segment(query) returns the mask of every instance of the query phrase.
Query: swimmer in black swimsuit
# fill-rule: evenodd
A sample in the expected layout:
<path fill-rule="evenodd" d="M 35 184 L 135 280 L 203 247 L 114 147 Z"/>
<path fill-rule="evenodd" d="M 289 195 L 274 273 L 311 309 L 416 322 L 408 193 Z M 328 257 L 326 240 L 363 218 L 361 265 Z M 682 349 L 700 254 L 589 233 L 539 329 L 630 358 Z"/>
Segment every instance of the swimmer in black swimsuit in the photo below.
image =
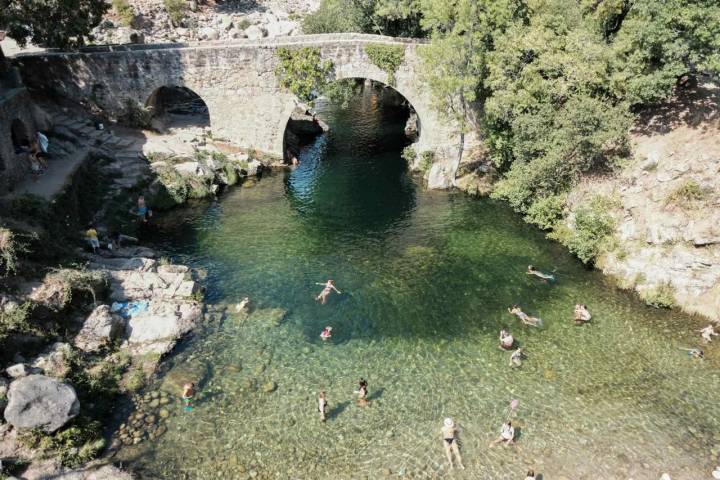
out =
<path fill-rule="evenodd" d="M 458 445 L 456 441 L 457 429 L 452 419 L 450 418 L 445 418 L 442 433 L 443 443 L 446 455 L 451 469 L 453 468 L 452 456 L 453 452 L 457 458 L 457 462 L 461 469 L 464 469 L 461 458 Z"/>

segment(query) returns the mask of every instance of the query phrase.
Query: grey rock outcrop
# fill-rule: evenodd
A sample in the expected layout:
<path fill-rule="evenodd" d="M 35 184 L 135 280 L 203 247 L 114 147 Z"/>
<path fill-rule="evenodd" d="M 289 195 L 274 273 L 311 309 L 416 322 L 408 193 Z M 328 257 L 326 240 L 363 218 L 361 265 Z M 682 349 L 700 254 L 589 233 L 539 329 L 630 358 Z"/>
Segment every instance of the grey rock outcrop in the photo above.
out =
<path fill-rule="evenodd" d="M 4 415 L 7 422 L 17 429 L 33 429 L 38 428 L 48 433 L 53 432 L 62 427 L 79 413 L 80 405 L 75 391 L 72 386 L 43 375 L 30 375 L 12 382 L 8 391 L 8 404 L 5 410 Z"/>
<path fill-rule="evenodd" d="M 12 378 L 20 378 L 26 376 L 30 374 L 30 369 L 26 364 L 22 363 L 18 363 L 9 367 L 5 371 L 8 376 Z"/>
<path fill-rule="evenodd" d="M 74 340 L 75 346 L 81 350 L 88 352 L 96 351 L 118 337 L 121 333 L 124 325 L 124 321 L 121 316 L 111 313 L 109 305 L 99 305 L 91 314 L 84 323 L 82 328 Z"/>
<path fill-rule="evenodd" d="M 267 33 L 265 29 L 257 25 L 252 25 L 246 29 L 245 29 L 244 33 L 247 38 L 252 40 L 256 40 L 265 37 Z"/>

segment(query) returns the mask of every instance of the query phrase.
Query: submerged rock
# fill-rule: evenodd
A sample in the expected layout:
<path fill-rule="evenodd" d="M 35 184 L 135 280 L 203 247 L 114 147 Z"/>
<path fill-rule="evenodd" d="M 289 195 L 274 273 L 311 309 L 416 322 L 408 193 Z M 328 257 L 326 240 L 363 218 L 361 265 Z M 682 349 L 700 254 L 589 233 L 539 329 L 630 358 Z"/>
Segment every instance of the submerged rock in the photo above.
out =
<path fill-rule="evenodd" d="M 43 375 L 30 375 L 14 381 L 10 386 L 8 393 L 8 403 L 4 415 L 8 423 L 19 429 L 41 429 L 47 433 L 51 433 L 65 425 L 68 421 L 78 415 L 80 406 L 76 393 L 72 386 Z"/>
<path fill-rule="evenodd" d="M 180 395 L 185 384 L 191 382 L 197 386 L 201 385 L 209 373 L 209 366 L 203 362 L 183 362 L 169 370 L 161 383 L 160 390 L 168 393 L 172 395 Z"/>

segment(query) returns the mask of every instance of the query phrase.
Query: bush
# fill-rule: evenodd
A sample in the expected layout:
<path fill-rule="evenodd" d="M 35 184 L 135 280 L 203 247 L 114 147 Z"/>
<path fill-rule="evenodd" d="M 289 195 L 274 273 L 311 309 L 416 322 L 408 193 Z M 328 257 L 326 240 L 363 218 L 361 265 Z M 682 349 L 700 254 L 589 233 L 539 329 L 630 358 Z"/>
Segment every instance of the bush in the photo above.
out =
<path fill-rule="evenodd" d="M 32 327 L 29 320 L 33 306 L 29 301 L 12 309 L 4 310 L 6 309 L 0 310 L 0 346 L 6 338 L 12 334 L 21 333 L 26 333 L 32 331 Z"/>
<path fill-rule="evenodd" d="M 419 167 L 421 171 L 425 172 L 429 171 L 433 164 L 435 160 L 435 153 L 432 151 L 423 151 L 420 155 L 420 163 Z"/>
<path fill-rule="evenodd" d="M 45 433 L 39 430 L 33 430 L 19 434 L 18 438 L 21 444 L 29 448 L 39 451 L 42 457 L 48 457 L 53 456 L 58 457 L 63 465 L 72 468 L 77 467 L 97 457 L 105 446 L 105 441 L 101 438 L 102 426 L 99 422 L 79 419 L 72 425 L 60 431 L 50 434 Z"/>
<path fill-rule="evenodd" d="M 134 22 L 135 16 L 134 9 L 130 4 L 128 0 L 112 0 L 112 6 L 113 8 L 120 18 L 123 25 L 127 27 L 132 27 Z"/>
<path fill-rule="evenodd" d="M 188 8 L 186 0 L 164 0 L 164 5 L 167 12 L 173 25 L 175 26 L 179 26 L 184 18 Z"/>
<path fill-rule="evenodd" d="M 20 252 L 27 251 L 27 247 L 25 243 L 20 241 L 13 231 L 9 229 L 0 227 L 0 277 L 7 275 L 11 275 L 16 272 L 18 260 L 18 255 Z"/>
<path fill-rule="evenodd" d="M 657 308 L 672 308 L 675 304 L 675 291 L 670 283 L 664 283 L 652 288 L 642 291 L 640 295 L 647 305 Z"/>
<path fill-rule="evenodd" d="M 58 300 L 58 306 L 61 308 L 68 306 L 72 301 L 74 295 L 79 292 L 90 294 L 95 304 L 98 296 L 108 288 L 108 280 L 105 273 L 99 270 L 87 270 L 83 268 L 63 268 L 61 269 L 56 269 L 47 276 L 44 283 L 49 284 L 55 283 L 60 286 L 57 290 L 61 296 Z"/>
<path fill-rule="evenodd" d="M 536 225 L 545 230 L 551 230 L 563 216 L 563 210 L 565 206 L 566 195 L 550 195 L 534 202 L 527 211 L 525 220 Z"/>
<path fill-rule="evenodd" d="M 151 108 L 142 105 L 133 99 L 127 98 L 125 101 L 125 111 L 123 117 L 123 121 L 128 125 L 135 128 L 148 129 L 151 127 L 151 122 L 153 117 L 153 113 Z"/>
<path fill-rule="evenodd" d="M 412 165 L 415 161 L 417 158 L 417 152 L 414 147 L 413 145 L 408 145 L 403 149 L 402 154 L 402 158 L 409 164 L 407 165 Z"/>
<path fill-rule="evenodd" d="M 372 7 L 368 5 L 367 7 L 360 2 L 349 2 L 345 0 L 323 0 L 316 11 L 305 16 L 302 26 L 303 33 L 310 34 L 330 33 L 353 32 L 366 32 L 371 26 L 371 20 L 368 14 L 372 12 Z"/>
<path fill-rule="evenodd" d="M 297 49 L 283 48 L 276 50 L 280 61 L 275 70 L 276 75 L 281 85 L 296 95 L 304 102 L 310 102 L 315 99 L 327 84 L 333 70 L 333 65 L 331 61 L 322 61 L 319 48 L 306 47 Z"/>
<path fill-rule="evenodd" d="M 609 199 L 598 194 L 586 204 L 581 206 L 575 211 L 573 228 L 566 225 L 561 225 L 548 235 L 549 238 L 556 240 L 563 244 L 585 264 L 591 264 L 601 252 L 607 238 L 614 233 L 615 221 L 609 212 L 615 204 Z"/>
<path fill-rule="evenodd" d="M 687 180 L 671 192 L 666 199 L 666 205 L 675 204 L 682 207 L 689 207 L 696 203 L 708 198 L 710 193 L 708 189 L 701 187 L 698 183 L 693 180 Z"/>
<path fill-rule="evenodd" d="M 372 63 L 388 74 L 388 85 L 395 85 L 395 74 L 404 60 L 405 52 L 405 47 L 401 45 L 371 44 L 367 44 L 364 49 Z"/>

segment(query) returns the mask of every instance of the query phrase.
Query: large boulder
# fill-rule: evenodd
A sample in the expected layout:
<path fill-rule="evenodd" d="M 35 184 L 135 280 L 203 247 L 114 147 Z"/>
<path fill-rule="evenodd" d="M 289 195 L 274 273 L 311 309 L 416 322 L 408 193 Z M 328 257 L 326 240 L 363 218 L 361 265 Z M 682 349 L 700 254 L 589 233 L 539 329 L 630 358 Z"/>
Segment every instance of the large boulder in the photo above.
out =
<path fill-rule="evenodd" d="M 47 375 L 55 377 L 63 377 L 69 372 L 69 359 L 72 354 L 72 348 L 68 343 L 56 342 L 44 353 L 38 356 L 31 364 L 33 371 L 40 370 Z"/>
<path fill-rule="evenodd" d="M 247 175 L 250 176 L 255 176 L 259 173 L 261 173 L 264 167 L 264 165 L 259 161 L 255 159 L 249 162 L 248 161 L 247 171 Z"/>
<path fill-rule="evenodd" d="M 202 40 L 210 40 L 210 41 L 219 39 L 219 32 L 215 29 L 211 27 L 202 27 L 198 32 L 198 37 Z"/>
<path fill-rule="evenodd" d="M 40 429 L 51 434 L 79 414 L 80 405 L 75 391 L 72 386 L 43 375 L 30 375 L 11 382 L 8 394 L 8 404 L 5 409 L 4 416 L 7 422 L 17 429 Z"/>
<path fill-rule="evenodd" d="M 153 302 L 146 312 L 131 317 L 127 323 L 126 330 L 126 345 L 134 354 L 156 353 L 161 355 L 170 351 L 177 341 L 197 326 L 202 318 L 202 310 L 200 305 L 196 303 L 185 303 Z"/>
<path fill-rule="evenodd" d="M 298 25 L 294 22 L 290 21 L 277 21 L 266 24 L 267 32 L 267 36 L 270 37 L 287 36 L 291 35 Z"/>
<path fill-rule="evenodd" d="M 85 321 L 81 330 L 75 338 L 74 343 L 76 347 L 86 352 L 93 352 L 98 350 L 116 338 L 121 334 L 124 322 L 121 316 L 111 313 L 109 305 L 100 305 L 95 309 Z"/>
<path fill-rule="evenodd" d="M 265 37 L 267 33 L 265 29 L 257 25 L 252 25 L 245 30 L 245 35 L 248 39 L 255 40 Z"/>

